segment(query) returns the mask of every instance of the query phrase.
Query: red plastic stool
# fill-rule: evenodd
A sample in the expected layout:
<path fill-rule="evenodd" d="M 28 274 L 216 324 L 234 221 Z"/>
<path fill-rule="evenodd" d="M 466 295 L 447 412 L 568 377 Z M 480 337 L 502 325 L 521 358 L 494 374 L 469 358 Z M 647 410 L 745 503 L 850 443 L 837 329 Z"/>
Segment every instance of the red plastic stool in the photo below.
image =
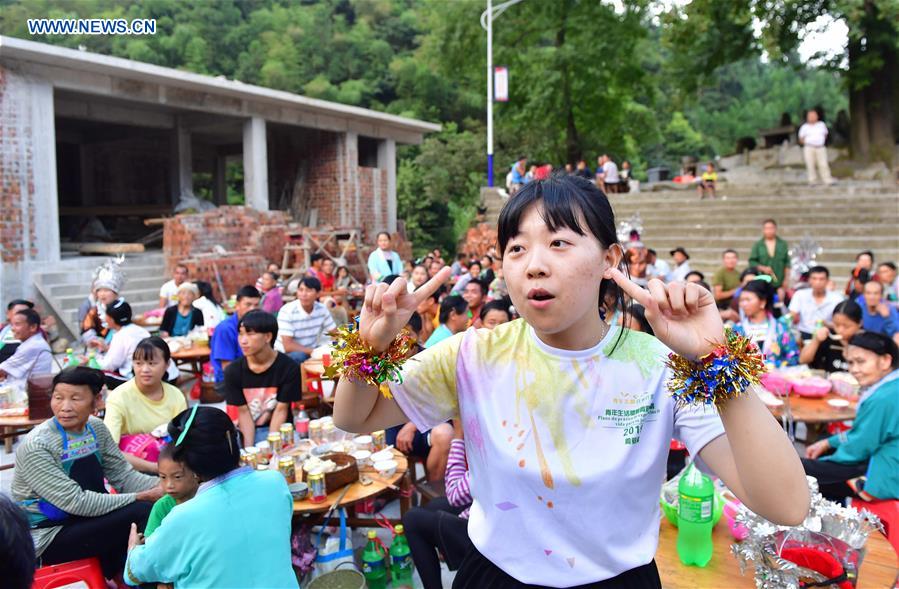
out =
<path fill-rule="evenodd" d="M 883 525 L 886 537 L 893 547 L 895 552 L 899 555 L 899 500 L 864 501 L 853 498 L 850 502 L 851 506 L 859 510 L 865 509 L 879 517 Z"/>
<path fill-rule="evenodd" d="M 107 587 L 100 563 L 97 558 L 88 558 L 55 565 L 46 566 L 38 569 L 35 573 L 32 589 L 49 589 L 66 587 L 72 585 L 80 588 L 85 586 L 89 589 L 106 589 Z"/>

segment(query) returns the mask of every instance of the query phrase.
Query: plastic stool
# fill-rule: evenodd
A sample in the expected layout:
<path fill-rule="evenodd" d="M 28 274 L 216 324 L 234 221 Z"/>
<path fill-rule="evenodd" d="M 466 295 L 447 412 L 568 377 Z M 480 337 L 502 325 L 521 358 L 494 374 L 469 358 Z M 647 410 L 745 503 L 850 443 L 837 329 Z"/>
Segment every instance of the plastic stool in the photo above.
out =
<path fill-rule="evenodd" d="M 85 587 L 89 589 L 106 589 L 107 587 L 100 563 L 97 558 L 88 558 L 39 568 L 35 573 L 32 589 L 49 589 L 73 586 L 79 588 Z"/>
<path fill-rule="evenodd" d="M 899 500 L 864 501 L 853 498 L 850 502 L 851 506 L 859 510 L 865 509 L 879 517 L 883 525 L 886 537 L 893 547 L 895 552 L 899 555 Z"/>

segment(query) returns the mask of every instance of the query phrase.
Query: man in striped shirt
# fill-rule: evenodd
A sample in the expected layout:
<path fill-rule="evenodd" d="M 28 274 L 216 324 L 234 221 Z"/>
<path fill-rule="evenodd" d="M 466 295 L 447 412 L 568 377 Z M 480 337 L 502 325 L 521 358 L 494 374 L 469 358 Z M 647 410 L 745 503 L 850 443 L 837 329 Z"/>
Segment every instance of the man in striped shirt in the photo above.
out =
<path fill-rule="evenodd" d="M 278 335 L 275 349 L 286 354 L 299 364 L 310 357 L 314 348 L 329 340 L 328 333 L 337 327 L 327 307 L 316 300 L 322 288 L 320 281 L 316 277 L 307 276 L 302 279 L 298 287 L 296 300 L 283 306 L 278 314 Z"/>

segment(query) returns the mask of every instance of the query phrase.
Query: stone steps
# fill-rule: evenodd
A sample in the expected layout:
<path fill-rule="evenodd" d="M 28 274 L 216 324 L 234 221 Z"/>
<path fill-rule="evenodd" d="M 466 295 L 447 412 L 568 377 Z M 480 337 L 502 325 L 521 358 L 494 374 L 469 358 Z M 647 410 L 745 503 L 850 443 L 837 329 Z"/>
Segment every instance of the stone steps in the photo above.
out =
<path fill-rule="evenodd" d="M 78 309 L 88 295 L 94 270 L 108 258 L 104 256 L 91 256 L 87 257 L 68 257 L 42 271 L 33 274 L 34 284 L 47 306 L 56 316 L 61 325 L 69 332 L 68 337 L 75 339 L 79 331 L 77 317 Z M 159 288 L 168 278 L 164 275 L 165 261 L 161 252 L 149 252 L 127 256 L 122 268 L 126 276 L 125 285 L 121 294 L 130 304 L 135 316 L 157 307 Z"/>

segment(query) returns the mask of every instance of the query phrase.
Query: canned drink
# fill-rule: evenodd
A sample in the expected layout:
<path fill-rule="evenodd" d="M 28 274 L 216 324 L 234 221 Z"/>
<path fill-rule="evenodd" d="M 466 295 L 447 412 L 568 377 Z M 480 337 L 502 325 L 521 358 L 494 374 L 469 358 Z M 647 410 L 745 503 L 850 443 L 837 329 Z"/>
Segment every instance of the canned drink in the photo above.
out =
<path fill-rule="evenodd" d="M 272 454 L 280 454 L 282 447 L 282 440 L 280 432 L 270 432 L 267 437 L 267 440 L 272 449 Z"/>
<path fill-rule="evenodd" d="M 256 467 L 259 462 L 260 456 L 260 452 L 259 448 L 255 447 L 251 447 L 244 449 L 245 464 L 254 468 Z"/>
<path fill-rule="evenodd" d="M 313 420 L 309 422 L 308 432 L 309 430 L 309 437 L 314 443 L 318 444 L 322 443 L 322 424 L 320 420 Z"/>
<path fill-rule="evenodd" d="M 373 451 L 376 452 L 386 449 L 386 434 L 385 430 L 379 430 L 371 434 L 372 440 Z"/>
<path fill-rule="evenodd" d="M 258 451 L 258 461 L 268 463 L 271 459 L 273 455 L 273 450 L 271 444 L 267 441 L 262 441 L 257 444 L 256 447 Z"/>
<path fill-rule="evenodd" d="M 285 448 L 293 446 L 294 440 L 294 428 L 292 423 L 283 423 L 279 429 L 282 448 Z"/>
<path fill-rule="evenodd" d="M 284 476 L 288 484 L 296 483 L 295 465 L 293 457 L 286 456 L 281 458 L 280 459 L 278 465 L 279 472 Z"/>
<path fill-rule="evenodd" d="M 319 503 L 324 502 L 327 498 L 327 494 L 325 480 L 325 474 L 317 471 L 307 475 L 307 483 L 309 491 L 309 500 L 314 503 Z"/>
<path fill-rule="evenodd" d="M 243 466 L 247 465 L 247 453 L 245 449 L 240 449 L 239 456 L 239 464 Z"/>

